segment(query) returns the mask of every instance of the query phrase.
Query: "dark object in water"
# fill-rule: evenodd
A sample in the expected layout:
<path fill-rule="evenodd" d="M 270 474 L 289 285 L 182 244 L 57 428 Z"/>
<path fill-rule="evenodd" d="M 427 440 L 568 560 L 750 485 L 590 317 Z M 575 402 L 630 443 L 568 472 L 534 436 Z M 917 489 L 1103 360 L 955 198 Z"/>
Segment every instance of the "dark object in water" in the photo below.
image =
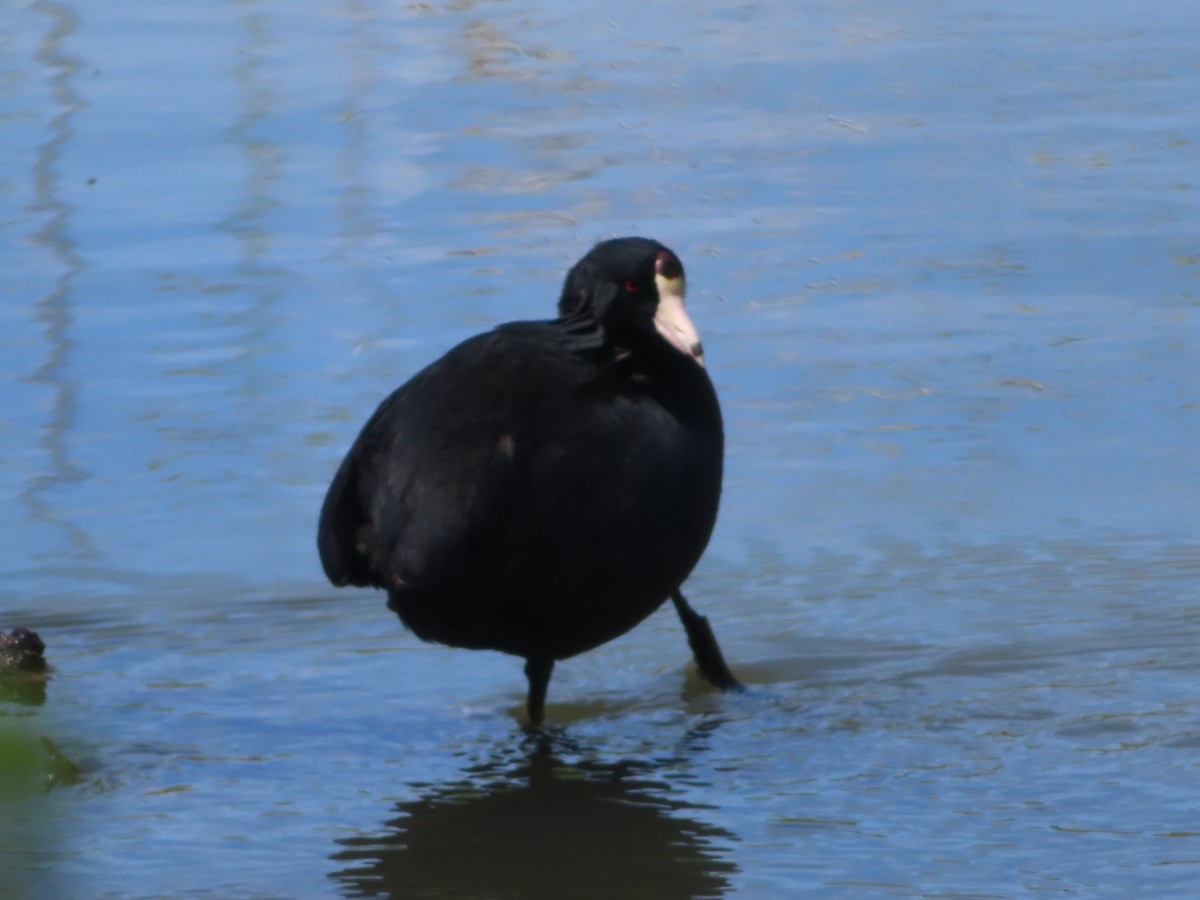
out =
<path fill-rule="evenodd" d="M 7 702 L 30 706 L 38 706 L 44 704 L 46 697 L 47 666 L 44 657 L 45 645 L 36 632 L 26 628 L 16 628 L 8 635 L 0 634 L 0 702 Z"/>
<path fill-rule="evenodd" d="M 0 673 L 11 671 L 44 671 L 46 666 L 44 655 L 45 645 L 36 632 L 19 626 L 13 630 L 10 635 L 0 634 Z"/>
<path fill-rule="evenodd" d="M 652 239 L 623 238 L 597 244 L 566 276 L 555 320 L 511 323 L 464 341 L 386 398 L 364 427 L 329 487 L 320 518 L 318 542 L 324 570 L 333 584 L 386 588 L 390 607 L 418 637 L 458 647 L 498 650 L 526 658 L 529 720 L 538 726 L 555 661 L 592 649 L 629 631 L 671 597 L 677 609 L 702 674 L 718 688 L 737 687 L 706 620 L 691 609 L 680 590 L 708 543 L 717 514 L 723 467 L 723 428 L 717 397 L 703 364 L 701 343 L 684 309 L 685 276 L 676 254 Z"/>

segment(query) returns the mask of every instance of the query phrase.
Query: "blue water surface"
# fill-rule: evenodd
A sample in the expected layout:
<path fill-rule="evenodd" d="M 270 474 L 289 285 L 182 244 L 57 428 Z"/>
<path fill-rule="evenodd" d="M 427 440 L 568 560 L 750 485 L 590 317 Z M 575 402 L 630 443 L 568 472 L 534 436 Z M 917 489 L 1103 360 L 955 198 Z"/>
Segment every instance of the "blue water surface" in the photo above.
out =
<path fill-rule="evenodd" d="M 0 0 L 0 544 L 0 629 L 28 624 L 45 638 L 52 671 L 35 691 L 0 693 L 0 738 L 35 748 L 44 736 L 79 768 L 49 789 L 0 790 L 0 896 L 441 897 L 1192 897 L 1200 877 L 1200 710 L 1193 677 L 1200 661 L 1200 248 L 1196 228 L 1200 8 L 1191 2 L 814 2 L 790 4 L 508 0 L 373 5 L 353 0 L 248 0 L 225 4 Z M 550 316 L 563 273 L 595 240 L 633 232 L 662 239 L 688 266 L 690 304 L 727 417 L 728 469 L 718 531 L 687 589 L 751 691 L 718 696 L 694 675 L 677 621 L 665 610 L 617 642 L 559 666 L 550 692 L 548 737 L 523 732 L 520 660 L 420 644 L 369 591 L 339 591 L 325 583 L 315 551 L 315 518 L 329 478 L 363 420 L 387 392 L 460 339 L 508 320 Z"/>

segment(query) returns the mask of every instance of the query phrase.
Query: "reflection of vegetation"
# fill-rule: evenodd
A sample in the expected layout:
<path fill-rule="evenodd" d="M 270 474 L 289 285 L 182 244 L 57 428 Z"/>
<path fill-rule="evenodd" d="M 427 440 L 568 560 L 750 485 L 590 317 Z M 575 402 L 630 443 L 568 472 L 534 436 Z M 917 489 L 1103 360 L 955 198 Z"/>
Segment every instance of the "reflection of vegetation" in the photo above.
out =
<path fill-rule="evenodd" d="M 34 672 L 23 670 L 5 672 L 0 671 L 0 703 L 13 703 L 28 706 L 39 706 L 44 704 L 46 695 L 46 676 L 44 672 Z"/>
<path fill-rule="evenodd" d="M 76 783 L 79 779 L 79 768 L 59 750 L 48 738 L 29 735 L 19 728 L 13 728 L 0 722 L 0 798 L 9 798 L 23 796 L 47 790 L 57 785 Z"/>
<path fill-rule="evenodd" d="M 512 768 L 498 763 L 471 770 L 469 780 L 440 787 L 421 800 L 399 804 L 382 834 L 346 838 L 334 859 L 348 867 L 332 873 L 350 896 L 609 897 L 691 898 L 720 896 L 728 887 L 727 877 L 736 867 L 712 854 L 710 842 L 731 839 L 725 832 L 683 816 L 688 807 L 676 799 L 666 784 L 648 778 L 643 765 L 631 762 L 566 764 L 541 749 Z"/>
<path fill-rule="evenodd" d="M 0 898 L 23 897 L 64 896 L 53 885 L 53 860 L 61 857 L 63 805 L 56 798 L 66 796 L 49 790 L 54 786 L 74 783 L 79 780 L 79 771 L 52 742 L 29 731 L 26 718 L 6 718 L 0 706 Z"/>

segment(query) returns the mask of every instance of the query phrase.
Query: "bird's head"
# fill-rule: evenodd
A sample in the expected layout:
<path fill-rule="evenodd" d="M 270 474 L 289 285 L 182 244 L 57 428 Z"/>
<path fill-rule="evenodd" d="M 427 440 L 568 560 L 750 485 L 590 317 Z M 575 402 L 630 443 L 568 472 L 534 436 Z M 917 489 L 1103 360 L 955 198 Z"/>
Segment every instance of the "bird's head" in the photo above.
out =
<path fill-rule="evenodd" d="M 615 343 L 641 343 L 638 339 L 655 333 L 677 351 L 704 366 L 703 348 L 698 334 L 685 309 L 686 278 L 681 261 L 671 250 L 658 242 L 647 238 L 627 237 L 600 242 L 568 272 L 559 302 L 560 317 L 588 316 L 594 319 Z"/>

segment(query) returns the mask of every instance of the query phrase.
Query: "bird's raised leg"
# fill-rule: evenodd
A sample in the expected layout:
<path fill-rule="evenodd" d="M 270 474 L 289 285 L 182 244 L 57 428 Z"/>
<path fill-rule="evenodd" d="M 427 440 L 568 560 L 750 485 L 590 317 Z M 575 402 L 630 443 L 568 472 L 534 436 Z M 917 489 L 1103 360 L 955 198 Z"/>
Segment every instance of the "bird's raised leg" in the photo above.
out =
<path fill-rule="evenodd" d="M 554 660 L 550 658 L 535 658 L 528 658 L 524 669 L 529 685 L 527 704 L 529 723 L 532 728 L 540 728 L 543 722 L 545 700 L 547 689 L 554 667 Z"/>
<path fill-rule="evenodd" d="M 707 618 L 696 612 L 688 603 L 678 588 L 672 594 L 672 600 L 687 633 L 688 641 L 701 674 L 714 686 L 723 690 L 738 689 L 744 687 L 734 676 L 728 667 Z"/>

